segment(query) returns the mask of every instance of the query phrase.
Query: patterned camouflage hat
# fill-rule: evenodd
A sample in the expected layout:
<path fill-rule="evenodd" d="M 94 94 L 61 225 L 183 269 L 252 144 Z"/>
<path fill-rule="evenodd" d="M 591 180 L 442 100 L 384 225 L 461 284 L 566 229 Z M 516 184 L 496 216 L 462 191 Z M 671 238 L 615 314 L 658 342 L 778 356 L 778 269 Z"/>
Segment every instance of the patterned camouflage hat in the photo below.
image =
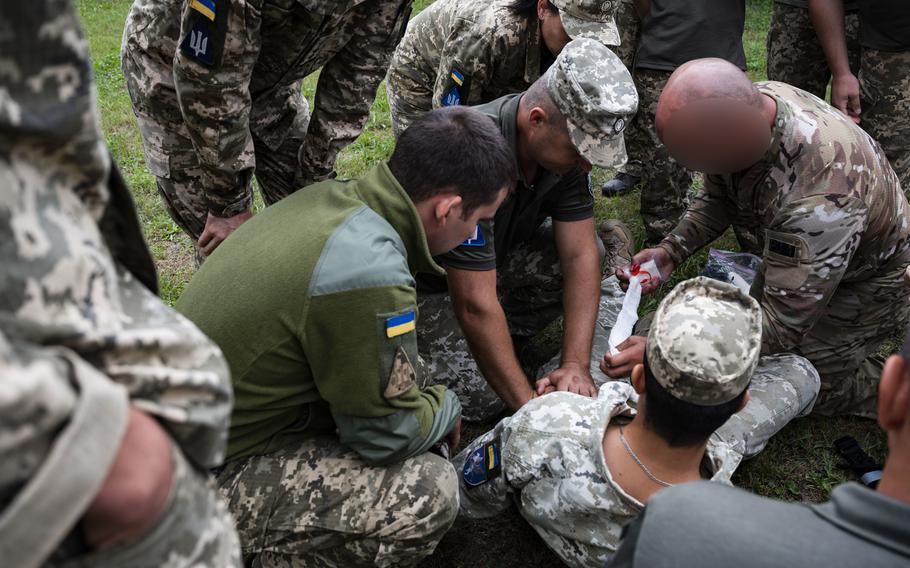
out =
<path fill-rule="evenodd" d="M 607 46 L 617 46 L 621 43 L 618 29 L 614 17 L 618 7 L 619 0 L 551 0 L 552 4 L 556 6 L 559 10 L 560 19 L 566 32 L 572 39 L 585 38 L 596 40 Z"/>
<path fill-rule="evenodd" d="M 679 284 L 661 303 L 656 312 L 647 342 L 646 352 L 649 369 L 656 380 L 674 397 L 690 403 L 708 406 L 718 405 L 736 398 L 749 384 L 760 354 L 762 326 L 762 314 L 758 302 L 732 285 L 704 277 L 697 277 Z"/>
<path fill-rule="evenodd" d="M 638 96 L 630 73 L 615 54 L 601 43 L 590 39 L 576 39 L 566 45 L 546 74 L 548 92 L 556 105 L 566 119 L 571 140 L 583 158 L 595 165 L 603 167 L 617 167 L 626 161 L 625 145 L 622 133 L 628 118 L 637 110 Z"/>

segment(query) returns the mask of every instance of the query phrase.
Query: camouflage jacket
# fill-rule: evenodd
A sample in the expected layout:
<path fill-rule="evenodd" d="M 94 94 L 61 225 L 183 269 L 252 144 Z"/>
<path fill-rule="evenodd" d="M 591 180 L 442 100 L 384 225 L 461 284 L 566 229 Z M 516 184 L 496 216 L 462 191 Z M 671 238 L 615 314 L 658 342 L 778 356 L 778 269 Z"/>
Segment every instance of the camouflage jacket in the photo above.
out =
<path fill-rule="evenodd" d="M 104 480 L 125 431 L 130 404 L 158 418 L 187 456 L 201 468 L 218 464 L 223 456 L 231 398 L 227 369 L 219 350 L 194 326 L 161 303 L 147 287 L 155 287 L 154 268 L 140 232 L 129 193 L 114 170 L 98 124 L 87 46 L 70 0 L 49 0 L 42 2 L 5 2 L 0 5 L 0 120 L 0 376 L 0 558 L 9 566 L 36 566 L 49 556 L 75 525 Z M 129 259 L 133 274 L 112 255 Z"/>
<path fill-rule="evenodd" d="M 525 91 L 541 74 L 541 38 L 539 20 L 515 14 L 508 7 L 514 0 L 439 0 L 428 7 L 413 19 L 390 64 L 388 80 L 391 88 L 402 101 L 405 114 L 411 106 L 425 111 L 448 104 L 474 105 L 491 101 L 507 94 Z M 454 91 L 459 100 L 443 100 Z M 426 100 L 432 92 L 432 102 Z"/>
<path fill-rule="evenodd" d="M 764 236 L 763 266 L 751 292 L 763 305 L 763 352 L 792 351 L 816 322 L 840 285 L 861 285 L 866 279 L 898 270 L 910 263 L 910 208 L 884 152 L 872 138 L 841 113 L 814 96 L 784 83 L 758 82 L 760 91 L 774 98 L 778 106 L 771 145 L 764 159 L 747 170 L 731 175 L 706 175 L 704 185 L 675 229 L 661 244 L 678 264 L 723 233 L 731 224 L 744 228 L 751 234 Z"/>
<path fill-rule="evenodd" d="M 515 498 L 523 516 L 566 565 L 601 568 L 619 544 L 622 527 L 641 512 L 644 505 L 629 495 L 614 481 L 606 465 L 602 441 L 608 425 L 613 422 L 627 423 L 636 413 L 637 395 L 628 383 L 613 381 L 601 385 L 598 399 L 562 392 L 553 393 L 530 401 L 514 415 L 501 421 L 494 429 L 474 441 L 453 460 L 460 477 L 460 515 L 470 518 L 490 517 L 507 509 Z M 488 443 L 498 439 L 501 447 L 501 473 L 485 483 L 471 487 L 465 480 L 465 463 Z M 712 481 L 727 483 L 742 457 L 729 446 L 713 435 L 709 441 L 703 466 L 713 474 Z"/>
<path fill-rule="evenodd" d="M 225 217 L 244 211 L 251 203 L 250 181 L 255 165 L 252 139 L 254 135 L 272 149 L 277 149 L 302 111 L 287 93 L 301 88 L 303 79 L 321 68 L 314 106 L 300 155 L 301 180 L 317 181 L 331 175 L 337 153 L 361 134 L 392 53 L 405 28 L 410 12 L 410 0 L 206 0 L 202 2 L 182 2 L 171 0 L 136 0 L 127 25 L 131 33 L 138 34 L 135 44 L 148 46 L 148 52 L 175 51 L 173 69 L 178 102 L 202 167 L 202 180 L 211 213 Z M 177 43 L 165 31 L 182 18 L 182 27 Z M 206 44 L 192 39 L 197 26 L 206 26 Z"/>

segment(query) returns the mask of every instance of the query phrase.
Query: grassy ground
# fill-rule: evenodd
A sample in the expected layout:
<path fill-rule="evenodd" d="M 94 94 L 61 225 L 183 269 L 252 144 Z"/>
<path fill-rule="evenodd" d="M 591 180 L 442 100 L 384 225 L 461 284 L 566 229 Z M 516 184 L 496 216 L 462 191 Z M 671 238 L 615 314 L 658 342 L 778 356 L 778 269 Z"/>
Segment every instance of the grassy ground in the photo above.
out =
<path fill-rule="evenodd" d="M 124 20 L 129 7 L 129 0 L 77 0 L 90 43 L 98 87 L 103 129 L 116 158 L 133 190 L 143 227 L 158 266 L 163 298 L 171 304 L 178 298 L 194 270 L 191 244 L 168 216 L 155 189 L 154 179 L 145 167 L 138 133 L 119 66 L 119 48 Z M 790 425 L 775 438 L 763 454 L 742 466 L 734 478 L 735 483 L 763 495 L 789 500 L 818 501 L 825 500 L 832 487 L 846 480 L 847 476 L 836 468 L 837 459 L 831 451 L 832 441 L 843 434 L 853 434 L 874 457 L 881 458 L 886 450 L 884 437 L 873 423 L 861 420 L 808 418 Z M 559 562 L 515 512 L 496 519 L 482 522 L 461 522 L 445 537 L 436 553 L 422 565 L 429 567 L 458 566 L 534 566 L 555 565 Z M 390 154 L 393 144 L 384 86 L 379 92 L 364 134 L 340 155 L 336 169 L 342 177 L 356 177 Z M 758 80 L 765 76 L 765 40 L 770 14 L 770 0 L 749 0 L 745 42 L 750 74 Z M 598 219 L 622 218 L 632 229 L 641 245 L 645 236 L 638 216 L 638 194 L 609 199 L 598 198 L 596 213 Z M 541 362 L 553 354 L 558 346 L 558 333 L 543 334 L 536 342 Z M 678 279 L 695 276 L 704 260 L 704 253 L 677 269 Z M 491 426 L 487 424 L 467 427 L 464 439 L 469 440 Z M 720 248 L 735 248 L 735 241 L 727 234 L 714 245 Z M 305 81 L 304 92 L 311 97 L 315 86 L 315 76 Z M 595 186 L 609 178 L 611 172 L 595 171 Z M 642 312 L 653 311 L 656 301 L 648 301 Z M 415 7 L 419 9 L 431 2 L 418 0 Z"/>

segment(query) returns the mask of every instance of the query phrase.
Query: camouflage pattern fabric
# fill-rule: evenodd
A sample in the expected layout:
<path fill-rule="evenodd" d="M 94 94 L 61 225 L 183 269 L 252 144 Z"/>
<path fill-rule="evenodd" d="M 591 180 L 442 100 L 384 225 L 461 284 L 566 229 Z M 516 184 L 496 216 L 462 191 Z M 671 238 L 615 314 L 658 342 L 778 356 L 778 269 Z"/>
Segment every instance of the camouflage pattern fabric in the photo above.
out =
<path fill-rule="evenodd" d="M 640 171 L 642 180 L 640 213 L 644 224 L 647 244 L 657 243 L 672 230 L 686 209 L 692 184 L 692 173 L 677 163 L 669 154 L 657 136 L 654 124 L 656 109 L 660 94 L 670 76 L 670 72 L 638 68 L 634 72 L 634 81 L 640 97 L 639 110 L 626 133 L 626 142 L 635 148 L 637 158 L 646 166 Z"/>
<path fill-rule="evenodd" d="M 507 94 L 525 91 L 542 73 L 541 49 L 547 49 L 541 41 L 539 20 L 515 14 L 509 7 L 513 0 L 440 0 L 428 6 L 410 22 L 406 33 L 392 57 L 386 81 L 393 131 L 396 137 L 418 116 L 444 104 L 444 96 L 454 88 L 458 95 L 458 104 L 473 105 L 489 102 Z M 460 85 L 451 77 L 456 70 L 463 78 Z"/>
<path fill-rule="evenodd" d="M 131 251 L 150 261 L 128 192 L 113 167 L 98 124 L 87 44 L 69 0 L 0 4 L 4 33 L 0 35 L 0 106 L 0 176 L 6 189 L 0 208 L 0 263 L 3 267 L 0 288 L 0 432 L 0 557 L 11 566 L 34 566 L 49 558 L 68 536 L 103 483 L 126 428 L 130 405 L 159 419 L 190 464 L 200 469 L 218 465 L 223 457 L 231 399 L 227 368 L 220 351 L 198 329 L 167 307 L 146 288 L 155 285 L 154 276 L 143 285 L 112 256 L 111 251 Z M 147 561 L 154 565 L 238 564 L 236 536 L 213 494 L 181 458 L 175 458 L 176 481 L 171 499 L 204 504 L 194 517 L 175 504 L 160 522 L 161 531 L 123 546 L 124 555 L 149 545 Z M 195 548 L 200 540 L 209 546 Z"/>
<path fill-rule="evenodd" d="M 387 467 L 370 467 L 351 450 L 344 447 L 333 437 L 318 437 L 305 441 L 300 447 L 232 461 L 217 473 L 217 480 L 236 520 L 248 566 L 259 567 L 324 566 L 335 567 L 364 566 L 412 566 L 431 553 L 456 518 L 458 501 L 456 476 L 451 464 L 441 457 L 426 453 Z"/>
<path fill-rule="evenodd" d="M 616 20 L 620 35 L 621 41 L 620 45 L 613 47 L 613 51 L 627 68 L 632 71 L 634 58 L 638 45 L 641 28 L 641 22 L 637 12 L 635 0 L 620 0 L 616 13 Z M 637 144 L 638 140 L 626 135 L 627 164 L 617 169 L 635 177 L 641 177 L 642 162 L 638 157 L 640 153 Z M 626 122 L 627 133 L 632 130 L 637 114 L 629 118 Z"/>
<path fill-rule="evenodd" d="M 879 343 L 907 322 L 910 291 L 903 281 L 903 273 L 910 261 L 910 209 L 898 180 L 881 148 L 849 119 L 813 95 L 779 82 L 758 83 L 759 90 L 777 101 L 777 112 L 771 145 L 764 160 L 736 175 L 710 176 L 673 233 L 660 243 L 678 264 L 722 233 L 731 224 L 765 237 L 762 268 L 751 290 L 763 307 L 763 353 L 794 352 L 809 359 L 821 374 L 821 392 L 814 411 L 826 414 L 848 413 L 872 417 L 876 414 L 875 396 L 881 361 L 873 357 Z"/>
<path fill-rule="evenodd" d="M 553 103 L 565 119 L 571 141 L 582 157 L 593 165 L 604 167 L 616 167 L 626 162 L 626 156 L 623 133 L 628 118 L 635 114 L 638 104 L 638 96 L 630 73 L 615 54 L 602 44 L 590 39 L 582 38 L 572 40 L 561 51 L 556 61 L 545 74 L 547 90 Z"/>
<path fill-rule="evenodd" d="M 267 205 L 300 188 L 331 176 L 337 152 L 359 136 L 367 119 L 376 91 L 410 14 L 410 0 L 363 0 L 354 3 L 342 2 L 267 0 L 218 2 L 209 47 L 221 56 L 209 66 L 179 46 L 193 33 L 200 14 L 193 4 L 166 0 L 135 0 L 126 21 L 121 52 L 122 66 L 140 130 L 147 164 L 175 222 L 195 240 L 200 236 L 208 213 L 224 217 L 240 213 L 251 205 L 251 180 L 254 170 Z M 321 68 L 312 115 L 300 90 L 303 78 Z"/>
<path fill-rule="evenodd" d="M 888 52 L 879 50 L 863 49 L 859 77 L 861 92 L 861 126 L 879 143 L 898 177 L 906 195 L 910 196 L 910 71 L 910 51 L 900 52 Z"/>
<path fill-rule="evenodd" d="M 734 399 L 748 386 L 760 351 L 762 315 L 758 302 L 732 285 L 704 277 L 696 277 L 678 284 L 661 302 L 655 313 L 647 341 L 646 360 L 655 379 L 671 396 L 689 403 L 706 406 L 722 404 Z"/>
<path fill-rule="evenodd" d="M 767 41 L 767 75 L 769 80 L 787 83 L 825 99 L 827 90 L 831 77 L 826 58 L 810 18 L 807 7 L 799 7 L 774 1 Z M 844 19 L 850 69 L 858 73 L 860 63 L 859 18 L 857 12 L 847 12 Z"/>
<path fill-rule="evenodd" d="M 241 566 L 240 545 L 233 519 L 208 475 L 194 470 L 178 448 L 174 448 L 172 455 L 173 471 L 172 485 L 161 521 L 138 541 L 70 558 L 57 556 L 48 564 L 62 568 L 102 568 L 180 566 L 192 567 L 203 566 L 220 567 Z"/>
<path fill-rule="evenodd" d="M 503 419 L 494 429 L 476 439 L 452 460 L 459 475 L 460 502 L 459 515 L 473 519 L 494 516 L 516 503 L 525 518 L 563 562 L 570 566 L 601 567 L 619 544 L 623 526 L 639 514 L 645 505 L 627 494 L 614 480 L 606 466 L 602 442 L 607 426 L 612 423 L 627 423 L 635 415 L 638 397 L 630 385 L 619 380 L 602 384 L 597 400 L 569 393 L 553 393 L 529 402 L 511 417 Z M 791 355 L 761 357 L 752 378 L 748 405 L 709 438 L 703 466 L 712 474 L 712 481 L 729 484 L 730 478 L 743 459 L 754 456 L 764 448 L 771 437 L 793 419 L 809 413 L 819 388 L 818 374 L 804 358 Z M 501 453 L 501 473 L 484 484 L 472 487 L 464 480 L 465 463 L 489 442 L 498 442 Z"/>

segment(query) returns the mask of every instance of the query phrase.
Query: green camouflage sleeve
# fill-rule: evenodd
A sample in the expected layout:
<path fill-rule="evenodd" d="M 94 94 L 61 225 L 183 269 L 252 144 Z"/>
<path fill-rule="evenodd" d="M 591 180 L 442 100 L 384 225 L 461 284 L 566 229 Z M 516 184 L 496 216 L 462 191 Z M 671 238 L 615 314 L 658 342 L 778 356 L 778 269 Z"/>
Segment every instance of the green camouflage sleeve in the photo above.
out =
<path fill-rule="evenodd" d="M 676 226 L 659 245 L 667 251 L 677 267 L 697 251 L 723 234 L 730 223 L 730 217 L 728 200 L 724 193 L 722 179 L 715 176 L 706 175 L 704 186 L 693 199 L 685 213 Z"/>
<path fill-rule="evenodd" d="M 369 15 L 356 18 L 346 24 L 354 27 L 352 38 L 321 70 L 315 96 L 314 106 L 301 156 L 301 172 L 306 184 L 326 179 L 332 173 L 338 152 L 351 143 L 360 135 L 369 116 L 378 86 L 386 74 L 391 56 L 404 33 L 411 11 L 411 0 L 370 0 L 351 10 L 356 13 Z"/>
<path fill-rule="evenodd" d="M 250 185 L 255 164 L 252 136 L 249 123 L 251 106 L 249 82 L 260 51 L 261 0 L 220 0 L 216 2 L 186 2 L 183 10 L 179 45 L 174 60 L 174 80 L 179 104 L 202 170 L 202 182 L 210 213 L 220 217 L 233 216 L 249 208 L 252 202 Z"/>
<path fill-rule="evenodd" d="M 353 449 L 371 464 L 393 463 L 427 451 L 450 431 L 460 414 L 460 404 L 454 394 L 440 385 L 421 388 L 417 377 L 416 308 L 416 292 L 412 287 L 400 285 L 350 290 L 312 297 L 302 335 L 307 357 L 320 395 L 329 405 L 338 430 L 339 440 Z"/>
<path fill-rule="evenodd" d="M 751 290 L 763 307 L 763 352 L 768 353 L 791 351 L 822 314 L 838 286 L 852 258 L 867 224 L 867 205 L 857 197 L 829 194 L 811 196 L 786 204 L 766 231 L 762 269 Z"/>
<path fill-rule="evenodd" d="M 455 27 L 449 34 L 439 55 L 433 88 L 433 109 L 449 104 L 474 105 L 486 102 L 481 100 L 483 86 L 488 84 L 493 72 L 494 49 L 492 44 L 496 37 L 494 27 L 481 23 L 477 23 L 467 19 L 455 18 Z M 447 101 L 446 96 L 454 92 L 458 93 L 457 101 Z"/>

